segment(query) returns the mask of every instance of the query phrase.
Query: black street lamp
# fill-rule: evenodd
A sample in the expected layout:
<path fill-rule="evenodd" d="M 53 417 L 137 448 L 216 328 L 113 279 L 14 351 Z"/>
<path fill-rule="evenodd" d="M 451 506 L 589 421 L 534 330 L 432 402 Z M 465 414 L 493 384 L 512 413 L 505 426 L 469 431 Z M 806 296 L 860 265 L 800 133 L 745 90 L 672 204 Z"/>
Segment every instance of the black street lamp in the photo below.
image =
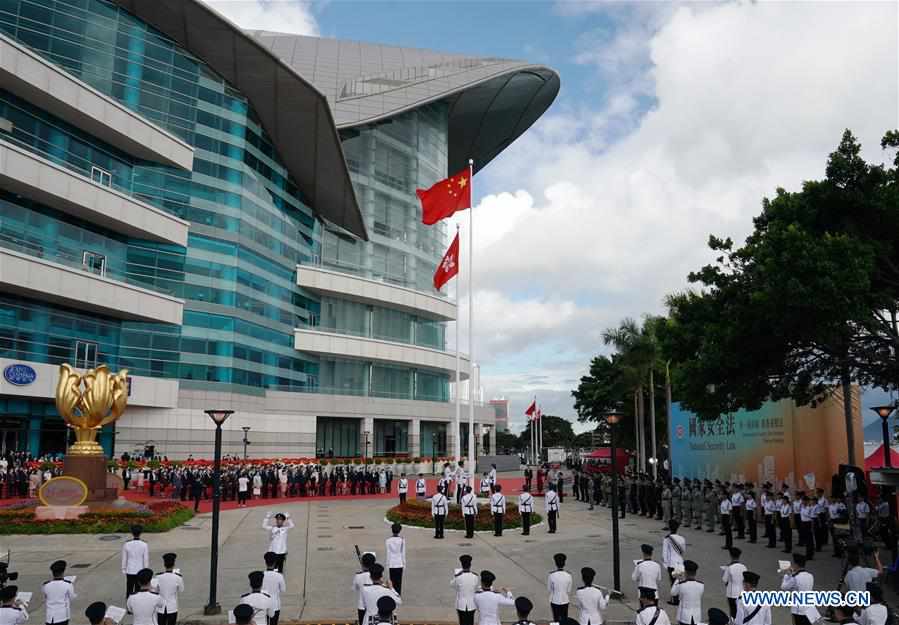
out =
<path fill-rule="evenodd" d="M 365 460 L 368 456 L 368 452 L 370 432 L 365 430 L 363 433 L 364 442 L 363 453 L 363 464 L 365 464 Z"/>
<path fill-rule="evenodd" d="M 620 592 L 621 585 L 620 580 L 620 554 L 618 516 L 618 497 L 619 493 L 618 488 L 617 451 L 615 435 L 616 425 L 624 415 L 620 412 L 616 411 L 611 411 L 605 414 L 605 419 L 609 426 L 610 434 L 611 458 L 612 484 L 612 495 L 611 499 L 612 511 L 613 569 L 613 586 L 616 591 Z"/>
<path fill-rule="evenodd" d="M 221 613 L 221 607 L 216 599 L 217 587 L 218 546 L 220 506 L 220 492 L 222 433 L 222 425 L 233 412 L 232 410 L 205 410 L 206 414 L 212 419 L 216 427 L 215 436 L 213 482 L 212 532 L 211 543 L 210 574 L 210 591 L 208 604 L 204 608 L 204 615 L 216 615 Z"/>
<path fill-rule="evenodd" d="M 242 429 L 244 433 L 243 440 L 243 455 L 245 462 L 248 458 L 247 449 L 249 444 L 251 444 L 248 438 L 248 433 L 252 427 L 249 426 L 243 426 Z"/>
<path fill-rule="evenodd" d="M 881 419 L 882 425 L 882 429 L 884 464 L 884 468 L 891 468 L 891 447 L 888 423 L 890 417 L 896 409 L 896 404 L 891 404 L 871 408 Z"/>
<path fill-rule="evenodd" d="M 436 474 L 436 457 L 438 436 L 438 432 L 434 431 L 432 434 L 432 475 Z"/>

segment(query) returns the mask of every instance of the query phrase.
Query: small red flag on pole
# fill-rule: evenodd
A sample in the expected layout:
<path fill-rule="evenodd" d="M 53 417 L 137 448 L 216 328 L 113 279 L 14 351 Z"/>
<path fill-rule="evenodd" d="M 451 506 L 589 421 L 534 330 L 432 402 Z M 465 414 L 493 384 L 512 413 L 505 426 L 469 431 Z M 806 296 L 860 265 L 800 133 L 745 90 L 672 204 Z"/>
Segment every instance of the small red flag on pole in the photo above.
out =
<path fill-rule="evenodd" d="M 434 289 L 438 290 L 459 272 L 459 235 L 457 231 L 456 235 L 437 268 L 433 278 Z"/>

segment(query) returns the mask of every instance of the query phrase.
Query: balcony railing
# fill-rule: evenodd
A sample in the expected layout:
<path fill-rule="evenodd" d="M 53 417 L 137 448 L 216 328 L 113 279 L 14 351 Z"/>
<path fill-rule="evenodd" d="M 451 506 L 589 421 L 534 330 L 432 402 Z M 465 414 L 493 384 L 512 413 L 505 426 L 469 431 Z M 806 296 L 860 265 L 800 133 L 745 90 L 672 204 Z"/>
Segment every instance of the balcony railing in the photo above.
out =
<path fill-rule="evenodd" d="M 410 280 L 404 275 L 377 271 L 360 265 L 337 259 L 325 258 L 315 256 L 312 260 L 299 262 L 301 265 L 328 269 L 387 284 L 417 291 L 429 295 L 446 299 L 448 294 L 431 288 L 423 289 L 416 283 Z"/>

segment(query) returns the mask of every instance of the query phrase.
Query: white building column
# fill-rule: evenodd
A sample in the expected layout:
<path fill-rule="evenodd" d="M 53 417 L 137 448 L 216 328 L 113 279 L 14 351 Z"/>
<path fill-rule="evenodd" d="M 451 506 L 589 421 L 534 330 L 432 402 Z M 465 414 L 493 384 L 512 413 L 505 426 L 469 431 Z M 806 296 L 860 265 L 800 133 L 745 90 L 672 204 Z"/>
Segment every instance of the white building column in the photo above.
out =
<path fill-rule="evenodd" d="M 421 420 L 418 418 L 414 418 L 410 420 L 408 433 L 409 439 L 408 444 L 410 457 L 417 457 L 421 456 L 421 439 L 420 428 Z"/>
<path fill-rule="evenodd" d="M 360 450 L 365 457 L 370 458 L 374 456 L 374 417 L 363 417 L 360 421 L 361 426 L 360 439 Z M 368 436 L 368 447 L 366 450 L 366 432 Z"/>

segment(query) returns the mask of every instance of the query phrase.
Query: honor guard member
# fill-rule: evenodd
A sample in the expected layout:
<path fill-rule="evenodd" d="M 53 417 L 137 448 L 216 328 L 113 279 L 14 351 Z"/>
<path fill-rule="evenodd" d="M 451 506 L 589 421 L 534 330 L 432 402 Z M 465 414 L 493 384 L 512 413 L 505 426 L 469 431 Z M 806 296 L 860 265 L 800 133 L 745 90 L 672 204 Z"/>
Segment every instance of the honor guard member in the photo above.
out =
<path fill-rule="evenodd" d="M 451 586 L 456 592 L 455 606 L 458 617 L 459 625 L 474 625 L 474 618 L 476 607 L 474 601 L 474 596 L 480 585 L 480 578 L 471 570 L 472 557 L 466 554 L 459 557 L 461 569 L 455 571 Z"/>
<path fill-rule="evenodd" d="M 781 535 L 781 539 L 784 543 L 783 553 L 792 553 L 792 530 L 791 528 L 792 506 L 787 496 L 777 498 L 779 502 L 778 511 Z"/>
<path fill-rule="evenodd" d="M 283 574 L 276 570 L 277 562 L 277 555 L 272 552 L 267 552 L 263 555 L 266 566 L 266 570 L 263 575 L 262 591 L 270 596 L 272 605 L 273 616 L 269 620 L 269 625 L 278 625 L 281 608 L 281 594 L 286 591 L 286 584 Z"/>
<path fill-rule="evenodd" d="M 710 481 L 706 480 L 704 490 L 705 505 L 704 506 L 706 521 L 706 532 L 711 534 L 715 532 L 718 515 L 718 503 L 713 485 Z"/>
<path fill-rule="evenodd" d="M 126 597 L 137 592 L 137 573 L 141 570 L 149 567 L 149 552 L 148 545 L 140 538 L 142 533 L 143 529 L 140 525 L 135 525 L 131 527 L 132 539 L 123 544 L 121 556 L 122 572 L 126 577 Z"/>
<path fill-rule="evenodd" d="M 694 578 L 699 567 L 693 560 L 685 560 L 684 565 L 684 579 L 677 581 L 671 589 L 672 596 L 678 597 L 677 621 L 682 625 L 690 625 L 701 622 L 702 614 L 702 599 L 704 592 L 704 584 Z"/>
<path fill-rule="evenodd" d="M 692 524 L 695 530 L 702 530 L 703 526 L 702 526 L 705 507 L 705 496 L 703 492 L 702 485 L 697 479 L 694 484 L 693 495 L 693 520 Z"/>
<path fill-rule="evenodd" d="M 644 543 L 641 547 L 642 559 L 635 562 L 635 566 L 632 575 L 632 579 L 635 583 L 637 587 L 650 588 L 657 590 L 659 582 L 661 579 L 661 566 L 652 559 L 653 547 Z"/>
<path fill-rule="evenodd" d="M 398 489 L 400 505 L 406 502 L 408 489 L 408 481 L 405 473 L 402 473 L 399 481 L 398 482 Z"/>
<path fill-rule="evenodd" d="M 435 533 L 434 539 L 444 539 L 444 524 L 448 509 L 448 502 L 447 498 L 439 489 L 431 498 L 431 512 L 434 519 Z"/>
<path fill-rule="evenodd" d="M 522 535 L 526 536 L 530 534 L 531 515 L 533 511 L 533 497 L 529 491 L 529 490 L 526 484 L 523 488 L 523 492 L 519 496 L 518 505 L 522 520 Z"/>
<path fill-rule="evenodd" d="M 573 585 L 572 576 L 564 569 L 567 559 L 565 554 L 557 553 L 553 557 L 557 569 L 549 573 L 547 580 L 547 589 L 549 593 L 549 599 L 554 622 L 561 622 L 568 616 L 569 598 L 569 594 Z"/>
<path fill-rule="evenodd" d="M 157 625 L 157 612 L 164 602 L 161 596 L 151 589 L 153 574 L 152 569 L 146 568 L 137 573 L 138 590 L 127 599 L 126 604 L 127 611 L 133 615 L 133 625 Z"/>
<path fill-rule="evenodd" d="M 268 620 L 274 616 L 272 605 L 272 600 L 269 594 L 263 591 L 262 587 L 264 580 L 264 573 L 261 571 L 253 571 L 248 576 L 251 592 L 241 595 L 241 602 L 252 607 L 254 611 L 253 618 L 255 625 L 267 625 Z"/>
<path fill-rule="evenodd" d="M 484 472 L 481 480 L 480 481 L 480 490 L 481 496 L 485 497 L 489 497 L 491 493 L 490 483 L 488 473 Z"/>
<path fill-rule="evenodd" d="M 671 519 L 671 513 L 672 491 L 670 485 L 666 483 L 663 487 L 661 495 L 662 509 L 662 519 L 664 523 L 663 529 L 667 529 L 667 528 Z"/>
<path fill-rule="evenodd" d="M 466 533 L 466 538 L 474 538 L 475 521 L 478 510 L 477 499 L 470 486 L 465 486 L 465 493 L 462 497 L 461 504 Z"/>
<path fill-rule="evenodd" d="M 584 585 L 576 590 L 575 599 L 579 612 L 579 625 L 602 625 L 603 621 L 602 612 L 608 606 L 609 596 L 604 594 L 601 589 L 592 584 L 595 577 L 595 570 L 589 567 L 585 567 L 580 570 Z"/>
<path fill-rule="evenodd" d="M 371 553 L 366 553 L 361 556 L 360 562 L 362 569 L 354 575 L 353 582 L 353 588 L 356 594 L 357 602 L 357 611 L 358 625 L 364 625 L 365 608 L 362 593 L 364 587 L 371 584 L 371 578 L 369 572 L 370 568 L 375 564 L 375 555 Z"/>
<path fill-rule="evenodd" d="M 745 521 L 749 536 L 748 542 L 754 544 L 757 542 L 757 511 L 758 505 L 753 491 L 749 490 L 744 494 L 744 505 Z"/>
<path fill-rule="evenodd" d="M 402 599 L 393 589 L 383 583 L 383 566 L 375 562 L 370 569 L 371 583 L 363 587 L 362 593 L 365 612 L 363 619 L 363 625 L 369 625 L 377 614 L 378 610 L 377 605 L 378 601 L 381 597 L 388 596 L 392 598 L 398 606 L 402 604 Z"/>
<path fill-rule="evenodd" d="M 681 523 L 681 504 L 682 490 L 679 478 L 673 478 L 673 485 L 671 490 L 672 506 L 672 518 Z"/>
<path fill-rule="evenodd" d="M 386 563 L 389 573 L 389 578 L 393 589 L 400 595 L 402 591 L 403 572 L 406 565 L 406 547 L 404 538 L 399 535 L 403 527 L 398 523 L 393 523 L 391 527 L 392 536 L 386 539 L 385 543 L 386 559 Z"/>
<path fill-rule="evenodd" d="M 85 611 L 85 616 L 90 624 L 91 625 L 113 625 L 114 622 L 110 619 L 106 619 L 107 605 L 103 602 L 98 601 L 90 604 Z"/>
<path fill-rule="evenodd" d="M 784 576 L 782 581 L 781 590 L 790 591 L 812 591 L 814 587 L 814 578 L 812 574 L 804 569 L 806 562 L 805 556 L 795 552 L 792 556 L 792 563 L 790 569 Z M 794 625 L 809 625 L 818 621 L 820 614 L 814 606 L 803 606 L 795 605 L 790 608 Z"/>
<path fill-rule="evenodd" d="M 502 536 L 503 528 L 503 520 L 506 510 L 506 499 L 504 493 L 503 495 L 501 485 L 497 484 L 495 487 L 495 492 L 490 496 L 491 511 L 493 515 L 495 536 Z"/>
<path fill-rule="evenodd" d="M 775 526 L 775 522 L 777 510 L 777 499 L 768 491 L 764 497 L 764 503 L 765 537 L 768 539 L 767 548 L 776 548 L 776 543 L 777 531 Z"/>
<path fill-rule="evenodd" d="M 743 589 L 743 574 L 748 568 L 740 562 L 741 550 L 738 548 L 730 548 L 731 562 L 723 568 L 722 581 L 725 585 L 725 592 L 729 608 L 731 618 L 735 618 L 737 611 L 737 601 L 741 594 Z"/>
<path fill-rule="evenodd" d="M 692 483 L 690 479 L 685 479 L 682 491 L 682 516 L 681 521 L 684 527 L 689 528 L 692 523 L 692 504 L 693 500 Z"/>
<path fill-rule="evenodd" d="M 733 538 L 731 522 L 732 501 L 723 488 L 721 492 L 721 497 L 719 505 L 719 512 L 721 521 L 722 531 L 725 537 L 725 545 L 721 548 L 730 549 L 733 545 Z"/>
<path fill-rule="evenodd" d="M 737 613 L 734 621 L 734 625 L 772 625 L 772 618 L 770 606 L 747 606 L 741 597 L 737 601 Z M 744 591 L 749 592 L 756 590 L 761 576 L 751 571 L 743 571 L 743 582 L 742 586 Z"/>
<path fill-rule="evenodd" d="M 657 605 L 656 590 L 649 588 L 639 588 L 640 609 L 636 612 L 635 625 L 671 625 L 670 621 L 666 613 Z"/>
<path fill-rule="evenodd" d="M 236 606 L 232 611 L 235 621 L 235 625 L 251 625 L 255 611 L 252 606 L 243 603 Z"/>
<path fill-rule="evenodd" d="M 164 571 L 156 576 L 152 582 L 152 589 L 158 593 L 162 600 L 162 604 L 158 609 L 157 619 L 158 625 L 176 625 L 179 608 L 178 601 L 178 594 L 184 591 L 184 582 L 180 572 L 175 572 L 176 553 L 167 553 L 162 556 L 164 567 Z"/>
<path fill-rule="evenodd" d="M 743 488 L 742 484 L 738 484 L 735 491 L 731 496 L 731 500 L 732 508 L 731 515 L 737 531 L 737 539 L 745 539 L 745 524 L 744 511 L 745 497 L 743 493 Z"/>
<path fill-rule="evenodd" d="M 510 592 L 506 589 L 502 589 L 498 592 L 493 590 L 493 584 L 495 580 L 495 575 L 487 570 L 483 570 L 480 575 L 481 585 L 481 590 L 475 593 L 474 602 L 479 614 L 479 625 L 501 625 L 499 611 L 502 606 L 513 606 L 515 602 Z"/>
<path fill-rule="evenodd" d="M 18 592 L 18 587 L 14 585 L 0 589 L 0 625 L 22 625 L 28 620 L 29 616 L 27 612 L 21 604 L 16 599 Z"/>
<path fill-rule="evenodd" d="M 678 534 L 679 524 L 676 520 L 672 520 L 669 525 L 669 534 L 663 539 L 662 546 L 662 563 L 666 568 L 669 575 L 669 582 L 673 587 L 674 581 L 674 570 L 683 570 L 684 559 L 686 547 L 686 541 L 684 537 Z M 670 605 L 677 605 L 677 601 L 675 597 L 671 597 L 669 601 Z"/>
<path fill-rule="evenodd" d="M 426 498 L 426 482 L 422 474 L 420 473 L 416 482 L 416 499 L 422 499 Z"/>
<path fill-rule="evenodd" d="M 529 620 L 529 616 L 533 608 L 533 604 L 527 597 L 522 596 L 515 598 L 515 608 L 518 619 L 514 625 L 536 625 Z"/>
<path fill-rule="evenodd" d="M 552 482 L 550 481 L 547 485 L 547 490 L 544 498 L 545 510 L 549 528 L 548 533 L 556 533 L 557 529 L 557 523 L 560 507 L 560 502 L 558 494 L 556 493 Z"/>
<path fill-rule="evenodd" d="M 71 611 L 71 603 L 77 596 L 72 582 L 64 578 L 67 563 L 61 559 L 52 563 L 50 569 L 53 578 L 43 584 L 42 589 L 45 599 L 45 622 L 49 624 L 68 625 Z"/>
<path fill-rule="evenodd" d="M 277 558 L 276 569 L 283 574 L 283 570 L 287 555 L 287 534 L 295 525 L 289 514 L 279 513 L 274 515 L 275 522 L 273 526 L 271 521 L 273 512 L 269 511 L 266 516 L 263 522 L 262 527 L 270 533 L 270 541 L 268 551 L 276 554 Z"/>
<path fill-rule="evenodd" d="M 374 620 L 376 621 L 375 625 L 394 625 L 394 612 L 396 608 L 396 602 L 390 596 L 382 596 L 377 602 L 377 615 Z"/>

